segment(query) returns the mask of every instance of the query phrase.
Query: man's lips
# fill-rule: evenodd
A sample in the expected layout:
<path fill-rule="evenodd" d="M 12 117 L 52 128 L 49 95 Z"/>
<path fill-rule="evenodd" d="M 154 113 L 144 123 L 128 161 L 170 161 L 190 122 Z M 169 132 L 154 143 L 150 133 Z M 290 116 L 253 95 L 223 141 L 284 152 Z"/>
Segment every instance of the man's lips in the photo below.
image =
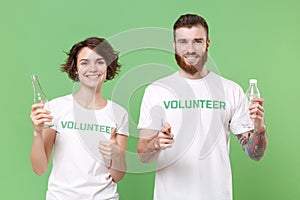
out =
<path fill-rule="evenodd" d="M 197 61 L 198 57 L 199 56 L 191 55 L 187 55 L 189 56 L 184 56 L 185 60 L 189 63 L 193 63 Z"/>
<path fill-rule="evenodd" d="M 198 58 L 200 56 L 196 55 L 185 55 L 182 57 L 187 58 Z"/>

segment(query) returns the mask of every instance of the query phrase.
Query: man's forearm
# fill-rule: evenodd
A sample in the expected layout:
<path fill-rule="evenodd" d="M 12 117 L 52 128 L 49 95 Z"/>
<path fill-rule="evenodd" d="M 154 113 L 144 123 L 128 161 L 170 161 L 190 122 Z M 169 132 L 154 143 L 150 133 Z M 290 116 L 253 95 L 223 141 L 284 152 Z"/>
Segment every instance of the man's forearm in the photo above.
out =
<path fill-rule="evenodd" d="M 256 132 L 258 131 L 253 130 L 243 134 L 241 134 L 237 136 L 241 145 L 242 145 L 243 149 L 251 159 L 258 161 L 263 157 L 266 149 L 267 143 L 267 136 L 265 131 L 261 133 Z"/>
<path fill-rule="evenodd" d="M 140 161 L 144 163 L 147 163 L 156 161 L 158 159 L 159 153 L 160 151 L 158 146 L 157 143 L 156 137 L 154 137 L 154 138 L 148 141 L 143 141 L 139 142 L 138 147 L 137 149 Z"/>

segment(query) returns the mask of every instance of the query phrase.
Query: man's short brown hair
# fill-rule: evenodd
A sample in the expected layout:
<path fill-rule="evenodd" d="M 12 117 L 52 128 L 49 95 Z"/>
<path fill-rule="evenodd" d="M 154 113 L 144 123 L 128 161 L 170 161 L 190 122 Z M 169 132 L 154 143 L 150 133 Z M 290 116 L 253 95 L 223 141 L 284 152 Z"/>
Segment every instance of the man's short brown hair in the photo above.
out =
<path fill-rule="evenodd" d="M 174 38 L 175 40 L 175 30 L 176 30 L 183 27 L 192 28 L 190 27 L 200 25 L 204 27 L 207 33 L 207 39 L 209 38 L 208 36 L 209 30 L 208 25 L 205 19 L 202 17 L 198 15 L 192 14 L 184 14 L 186 15 L 182 15 L 178 18 L 173 27 Z"/>

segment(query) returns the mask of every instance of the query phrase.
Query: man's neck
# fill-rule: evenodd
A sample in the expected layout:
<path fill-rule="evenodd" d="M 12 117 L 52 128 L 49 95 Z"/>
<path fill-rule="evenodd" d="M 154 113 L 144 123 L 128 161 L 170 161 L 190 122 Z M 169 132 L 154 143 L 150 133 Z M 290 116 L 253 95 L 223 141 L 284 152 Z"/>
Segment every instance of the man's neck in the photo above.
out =
<path fill-rule="evenodd" d="M 180 68 L 179 73 L 180 76 L 187 79 L 199 79 L 203 78 L 208 75 L 210 71 L 208 70 L 204 67 L 201 71 L 196 72 L 195 74 L 191 74 L 187 72 Z"/>

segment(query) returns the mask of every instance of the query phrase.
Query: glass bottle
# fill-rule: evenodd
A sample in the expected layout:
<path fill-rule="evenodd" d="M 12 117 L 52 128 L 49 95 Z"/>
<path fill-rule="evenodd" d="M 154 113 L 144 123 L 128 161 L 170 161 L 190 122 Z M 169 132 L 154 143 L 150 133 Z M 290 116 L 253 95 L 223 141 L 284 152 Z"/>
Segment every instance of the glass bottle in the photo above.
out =
<path fill-rule="evenodd" d="M 44 109 L 50 111 L 50 109 L 47 97 L 43 91 L 41 87 L 40 83 L 36 74 L 32 74 L 34 75 L 31 75 L 31 79 L 34 95 L 34 103 L 43 103 L 44 105 Z M 49 128 L 53 126 L 53 123 L 51 122 L 45 122 L 43 126 L 43 128 Z"/>

